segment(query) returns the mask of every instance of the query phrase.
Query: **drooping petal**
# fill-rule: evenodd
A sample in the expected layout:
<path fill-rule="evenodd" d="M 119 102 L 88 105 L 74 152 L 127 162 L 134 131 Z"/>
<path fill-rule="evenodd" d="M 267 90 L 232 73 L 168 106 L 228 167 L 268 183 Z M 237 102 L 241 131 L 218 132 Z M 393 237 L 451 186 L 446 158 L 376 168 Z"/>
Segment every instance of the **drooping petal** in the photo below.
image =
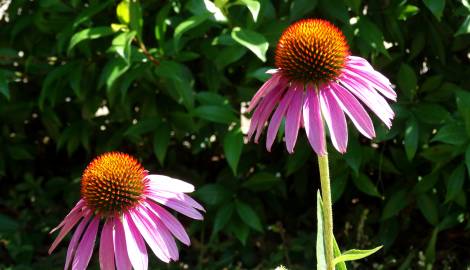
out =
<path fill-rule="evenodd" d="M 285 88 L 277 88 L 273 90 L 273 94 L 271 98 L 265 103 L 264 107 L 257 108 L 262 110 L 259 118 L 256 130 L 255 141 L 253 142 L 258 143 L 261 134 L 264 128 L 265 124 L 269 117 L 271 115 L 285 90 Z"/>
<path fill-rule="evenodd" d="M 114 270 L 115 268 L 114 256 L 113 235 L 113 229 L 114 231 L 112 218 L 108 218 L 105 222 L 102 229 L 100 241 L 99 254 L 99 261 L 101 270 Z"/>
<path fill-rule="evenodd" d="M 263 113 L 266 109 L 267 105 L 274 103 L 272 101 L 279 93 L 279 91 L 270 91 L 260 102 L 253 114 L 250 120 L 250 125 L 247 136 L 249 141 L 251 138 L 260 125 L 264 125 L 264 122 L 262 121 L 261 120 Z"/>
<path fill-rule="evenodd" d="M 143 237 L 153 252 L 158 258 L 164 262 L 168 263 L 170 260 L 170 256 L 167 245 L 161 236 L 159 229 L 152 221 L 148 213 L 144 207 L 139 207 L 134 211 L 130 211 L 130 215 L 133 222 L 136 226 Z"/>
<path fill-rule="evenodd" d="M 90 213 L 85 216 L 77 227 L 73 235 L 68 247 L 66 256 L 66 260 L 64 268 L 64 270 L 68 270 L 70 263 L 71 263 L 76 250 L 80 239 L 84 230 L 86 227 L 91 217 L 91 213 Z"/>
<path fill-rule="evenodd" d="M 250 102 L 249 107 L 246 111 L 250 112 L 254 109 L 261 99 L 262 98 L 271 92 L 271 90 L 275 88 L 279 83 L 284 83 L 284 81 L 279 79 L 281 79 L 281 74 L 273 74 L 273 76 L 265 82 L 255 94 Z"/>
<path fill-rule="evenodd" d="M 158 227 L 158 231 L 166 246 L 171 259 L 175 261 L 179 260 L 179 254 L 176 243 L 173 237 L 167 228 L 162 222 L 158 216 L 153 212 L 151 208 L 146 208 L 151 211 L 147 211 L 148 214 L 152 221 L 156 226 L 157 229 Z"/>
<path fill-rule="evenodd" d="M 319 96 L 314 86 L 309 85 L 307 86 L 306 99 L 303 108 L 303 120 L 308 140 L 317 155 L 322 156 L 326 154 L 326 146 L 324 129 L 323 122 L 321 115 L 320 103 Z"/>
<path fill-rule="evenodd" d="M 89 225 L 85 231 L 76 251 L 73 261 L 72 266 L 72 270 L 85 270 L 89 263 L 93 250 L 95 242 L 97 232 L 100 219 L 97 215 L 92 220 Z"/>
<path fill-rule="evenodd" d="M 391 119 L 393 119 L 394 115 L 393 111 L 385 100 L 373 90 L 368 87 L 367 86 L 353 80 L 346 76 L 343 76 L 340 81 L 342 85 L 354 95 L 358 98 L 370 109 L 384 122 L 386 126 L 390 128 L 391 124 Z"/>
<path fill-rule="evenodd" d="M 357 81 L 361 81 L 365 84 L 369 84 L 383 95 L 388 98 L 395 101 L 397 96 L 395 91 L 391 88 L 390 83 L 385 77 L 378 72 L 374 70 L 369 70 L 355 66 L 349 66 L 342 70 Z"/>
<path fill-rule="evenodd" d="M 284 116 L 291 101 L 293 96 L 294 96 L 294 92 L 289 89 L 288 89 L 285 94 L 284 96 L 281 100 L 269 123 L 266 142 L 266 147 L 268 151 L 271 151 L 271 148 L 274 141 L 276 137 L 279 127 Z"/>
<path fill-rule="evenodd" d="M 122 223 L 118 217 L 113 218 L 114 224 L 113 241 L 114 245 L 115 257 L 115 261 L 117 270 L 128 270 L 132 269 L 132 265 L 128 256 L 125 233 Z"/>
<path fill-rule="evenodd" d="M 155 187 L 159 189 L 160 190 L 164 190 L 174 192 L 192 193 L 195 189 L 193 185 L 184 181 L 166 176 L 162 175 L 153 174 L 151 175 L 147 175 L 146 179 L 150 179 L 150 187 Z"/>
<path fill-rule="evenodd" d="M 67 215 L 61 223 L 50 231 L 51 235 L 53 233 L 60 228 L 72 218 L 73 216 L 80 215 L 80 213 L 85 204 L 85 201 L 82 199 L 80 199 L 77 203 Z"/>
<path fill-rule="evenodd" d="M 365 136 L 371 140 L 375 135 L 374 127 L 371 119 L 363 107 L 356 98 L 345 89 L 333 82 L 334 83 L 330 83 L 331 93 L 334 97 L 342 109 L 350 118 L 358 130 Z"/>
<path fill-rule="evenodd" d="M 127 251 L 130 261 L 132 265 L 135 270 L 146 270 L 148 267 L 148 256 L 144 240 L 132 221 L 128 213 L 123 213 L 122 218 L 122 222 L 124 230 L 125 237 L 126 239 Z"/>
<path fill-rule="evenodd" d="M 147 208 L 149 208 L 162 222 L 171 232 L 173 235 L 183 243 L 188 246 L 190 245 L 190 239 L 187 233 L 181 223 L 170 213 L 165 209 L 152 201 L 148 200 L 147 203 Z"/>
<path fill-rule="evenodd" d="M 346 121 L 344 113 L 335 99 L 330 92 L 331 91 L 328 87 L 324 87 L 319 89 L 320 95 L 320 100 L 321 108 L 323 115 L 328 127 L 330 132 L 330 136 L 334 147 L 341 153 L 346 152 L 348 138 Z"/>
<path fill-rule="evenodd" d="M 300 125 L 301 113 L 303 102 L 303 85 L 296 84 L 293 89 L 288 91 L 293 91 L 295 92 L 290 105 L 287 110 L 285 126 L 285 135 L 287 150 L 289 153 L 293 153 L 294 148 L 297 138 Z"/>
<path fill-rule="evenodd" d="M 203 216 L 195 209 L 191 206 L 186 203 L 179 198 L 178 198 L 177 194 L 169 194 L 171 193 L 162 194 L 162 192 L 149 192 L 147 195 L 149 198 L 157 202 L 183 214 L 189 217 L 194 219 L 201 220 L 203 219 Z"/>
<path fill-rule="evenodd" d="M 77 211 L 72 214 L 67 216 L 66 217 L 63 222 L 64 222 L 58 235 L 52 244 L 48 251 L 50 255 L 53 251 L 62 240 L 68 233 L 77 223 L 84 215 L 84 211 Z"/>
<path fill-rule="evenodd" d="M 186 194 L 178 192 L 172 192 L 167 190 L 163 190 L 161 189 L 157 186 L 148 186 L 148 192 L 154 193 L 162 197 L 172 199 L 176 199 L 184 203 L 189 206 L 194 208 L 205 212 L 205 208 L 192 198 Z"/>

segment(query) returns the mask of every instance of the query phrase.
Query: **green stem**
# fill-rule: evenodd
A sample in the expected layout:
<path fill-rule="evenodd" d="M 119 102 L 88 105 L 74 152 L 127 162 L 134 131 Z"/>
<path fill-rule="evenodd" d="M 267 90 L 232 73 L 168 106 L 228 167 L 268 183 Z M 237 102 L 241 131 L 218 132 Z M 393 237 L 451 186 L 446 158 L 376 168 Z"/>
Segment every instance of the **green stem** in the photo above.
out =
<path fill-rule="evenodd" d="M 324 237 L 324 243 L 325 257 L 327 266 L 327 270 L 333 270 L 335 269 L 333 261 L 334 260 L 333 245 L 333 241 L 334 237 L 333 232 L 333 222 L 332 205 L 331 196 L 330 181 L 328 159 L 328 155 L 326 154 L 318 157 L 318 161 L 320 176 L 321 185 L 321 189 L 323 204 L 323 220 L 324 227 L 323 231 Z"/>

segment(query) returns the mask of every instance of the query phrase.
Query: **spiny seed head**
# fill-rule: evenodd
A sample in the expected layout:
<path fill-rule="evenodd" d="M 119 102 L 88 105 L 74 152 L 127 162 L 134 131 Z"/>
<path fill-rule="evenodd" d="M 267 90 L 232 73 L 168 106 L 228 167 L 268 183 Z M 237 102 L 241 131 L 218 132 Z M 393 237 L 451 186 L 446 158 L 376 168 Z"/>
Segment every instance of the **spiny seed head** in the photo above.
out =
<path fill-rule="evenodd" d="M 87 167 L 82 175 L 81 184 L 81 196 L 92 210 L 104 215 L 112 215 L 123 211 L 135 205 L 142 198 L 142 194 L 144 190 L 144 179 L 146 175 L 146 171 L 138 161 L 133 157 L 123 153 L 117 152 L 110 152 L 101 155 L 94 159 Z"/>
<path fill-rule="evenodd" d="M 283 33 L 278 43 L 275 54 L 275 64 L 280 69 L 283 74 L 293 81 L 318 84 L 334 80 L 338 77 L 349 55 L 349 47 L 345 37 L 341 31 L 331 23 L 325 20 L 319 19 L 306 19 L 297 22 L 289 26 Z"/>

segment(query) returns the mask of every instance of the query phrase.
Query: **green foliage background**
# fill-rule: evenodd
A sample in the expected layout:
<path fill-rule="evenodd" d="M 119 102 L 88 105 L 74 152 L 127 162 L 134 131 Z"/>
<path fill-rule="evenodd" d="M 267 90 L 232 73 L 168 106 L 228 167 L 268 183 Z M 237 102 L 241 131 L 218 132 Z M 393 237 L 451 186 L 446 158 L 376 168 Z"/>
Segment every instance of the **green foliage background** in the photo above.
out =
<path fill-rule="evenodd" d="M 104 1 L 13 0 L 0 26 L 0 269 L 58 269 L 64 266 L 65 243 L 50 257 L 46 252 L 53 238 L 47 232 L 60 221 L 78 199 L 81 172 L 93 157 L 105 151 L 120 150 L 139 157 L 148 170 L 191 181 L 199 188 L 194 196 L 208 208 L 204 223 L 181 218 L 192 235 L 192 247 L 182 248 L 181 262 L 165 266 L 152 256 L 151 269 L 181 269 L 186 264 L 193 269 L 271 269 L 282 263 L 293 269 L 314 269 L 315 194 L 319 186 L 316 160 L 302 132 L 294 155 L 288 155 L 280 138 L 269 154 L 263 144 L 243 144 L 241 104 L 247 102 L 268 76 L 263 72 L 273 66 L 273 55 L 277 40 L 285 27 L 301 18 L 326 18 L 343 30 L 350 43 L 352 53 L 366 58 L 396 85 L 399 101 L 393 106 L 396 116 L 391 131 L 376 121 L 377 138 L 370 143 L 351 128 L 348 154 L 342 156 L 331 149 L 336 238 L 342 248 L 369 248 L 382 244 L 386 247 L 371 258 L 348 265 L 352 269 L 403 269 L 463 269 L 470 266 L 469 200 L 470 150 L 470 5 L 468 1 L 421 0 L 298 0 L 294 1 L 242 0 L 191 0 L 123 2 Z M 95 255 L 89 268 L 99 267 Z"/>

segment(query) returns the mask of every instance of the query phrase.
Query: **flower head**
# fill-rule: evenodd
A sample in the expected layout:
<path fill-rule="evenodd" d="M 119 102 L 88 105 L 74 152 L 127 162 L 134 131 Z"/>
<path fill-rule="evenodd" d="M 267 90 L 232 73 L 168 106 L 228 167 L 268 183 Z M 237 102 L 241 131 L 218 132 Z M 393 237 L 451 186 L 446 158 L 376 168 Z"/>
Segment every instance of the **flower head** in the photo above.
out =
<path fill-rule="evenodd" d="M 49 254 L 53 251 L 69 231 L 78 224 L 69 244 L 64 269 L 86 269 L 92 255 L 99 225 L 103 220 L 99 249 L 100 269 L 147 269 L 148 263 L 148 257 L 146 243 L 159 259 L 165 262 L 178 260 L 179 255 L 174 237 L 186 245 L 190 245 L 190 239 L 181 223 L 169 212 L 162 205 L 195 219 L 204 219 L 199 211 L 204 211 L 203 207 L 185 193 L 194 192 L 194 187 L 190 184 L 180 180 L 161 175 L 150 175 L 135 158 L 123 153 L 111 152 L 102 155 L 93 160 L 84 171 L 81 181 L 81 198 L 65 219 L 50 233 L 60 229 L 59 233 L 49 250 Z"/>
<path fill-rule="evenodd" d="M 318 155 L 326 155 L 325 129 L 323 124 L 325 120 L 334 147 L 341 153 L 346 152 L 348 136 L 345 114 L 349 117 L 360 133 L 369 138 L 375 137 L 374 126 L 368 114 L 365 110 L 363 104 L 376 114 L 390 128 L 394 114 L 384 97 L 396 101 L 396 94 L 387 78 L 378 72 L 363 58 L 350 55 L 348 44 L 342 32 L 330 22 L 319 19 L 306 19 L 294 23 L 283 32 L 276 49 L 275 62 L 277 69 L 267 71 L 273 75 L 258 91 L 252 99 L 248 111 L 254 110 L 248 134 L 249 139 L 254 135 L 257 143 L 266 123 L 269 122 L 266 146 L 269 152 L 282 120 L 285 116 L 285 136 L 287 149 L 289 153 L 293 152 L 300 127 L 304 127 L 311 146 Z"/>

